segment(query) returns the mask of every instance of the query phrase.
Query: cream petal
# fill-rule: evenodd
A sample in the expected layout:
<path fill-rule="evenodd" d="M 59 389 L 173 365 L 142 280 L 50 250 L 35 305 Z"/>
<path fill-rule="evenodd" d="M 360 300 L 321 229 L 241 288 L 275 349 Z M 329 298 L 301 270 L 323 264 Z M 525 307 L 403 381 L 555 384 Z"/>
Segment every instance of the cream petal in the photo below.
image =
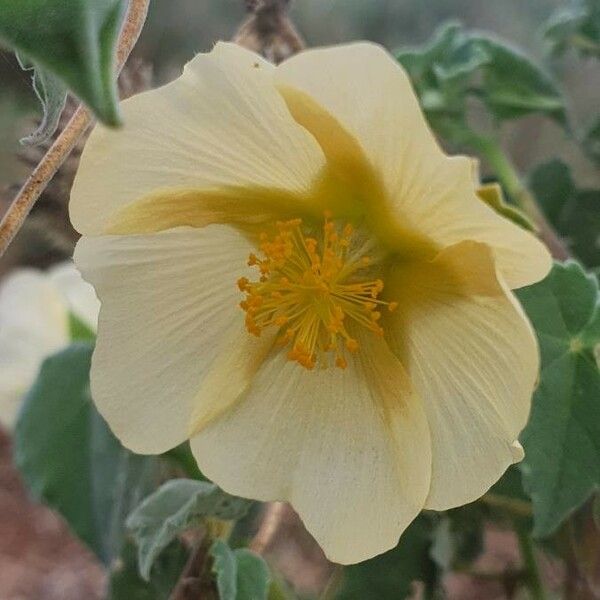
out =
<path fill-rule="evenodd" d="M 383 48 L 371 43 L 357 43 L 351 45 L 311 50 L 296 55 L 277 68 L 276 79 L 296 118 L 307 127 L 320 142 L 329 160 L 355 170 L 363 155 L 382 182 L 386 197 L 381 208 L 379 200 L 371 197 L 372 211 L 382 211 L 376 217 L 376 226 L 383 231 L 389 229 L 391 221 L 406 229 L 418 231 L 442 248 L 468 239 L 493 245 L 502 274 L 511 288 L 533 283 L 546 275 L 552 263 L 543 245 L 530 234 L 498 215 L 478 198 L 472 160 L 464 157 L 447 157 L 440 149 L 426 122 L 408 77 L 402 68 Z M 309 96 L 334 119 L 318 114 L 318 105 L 305 105 L 286 88 L 296 89 Z M 348 135 L 335 131 L 342 126 Z M 329 144 L 331 137 L 338 143 Z"/>
<path fill-rule="evenodd" d="M 235 229 L 221 225 L 212 225 L 201 229 L 179 228 L 149 235 L 84 237 L 77 246 L 75 260 L 85 278 L 94 285 L 102 304 L 91 376 L 92 394 L 99 410 L 124 445 L 139 453 L 163 452 L 188 438 L 193 413 L 200 419 L 202 410 L 195 405 L 197 393 L 214 360 L 248 337 L 243 326 L 244 314 L 238 305 L 242 296 L 236 285 L 238 277 L 250 274 L 246 262 L 251 246 Z M 247 376 L 240 358 L 237 370 L 229 375 L 233 380 Z M 231 337 L 237 327 L 238 342 Z M 212 402 L 206 410 L 215 410 Z"/>
<path fill-rule="evenodd" d="M 424 401 L 431 433 L 433 450 L 432 481 L 426 507 L 441 510 L 471 502 L 485 493 L 511 463 L 521 460 L 523 454 L 516 440 L 527 421 L 539 367 L 539 358 L 536 338 L 523 311 L 496 271 L 492 252 L 487 246 L 473 242 L 464 242 L 445 250 L 432 263 L 399 267 L 389 284 L 388 292 L 401 300 L 389 324 L 391 347 L 407 365 L 411 380 Z"/>
<path fill-rule="evenodd" d="M 98 313 L 100 308 L 100 304 L 93 287 L 84 280 L 72 261 L 68 261 L 57 265 L 50 269 L 48 276 L 53 284 L 63 297 L 65 304 L 72 313 L 93 331 L 97 328 Z"/>
<path fill-rule="evenodd" d="M 14 425 L 23 396 L 34 382 L 42 362 L 48 356 L 58 351 L 69 343 L 69 328 L 67 310 L 63 299 L 45 273 L 24 268 L 9 275 L 0 288 L 0 423 L 10 428 Z"/>
<path fill-rule="evenodd" d="M 85 147 L 71 195 L 71 219 L 81 233 L 94 234 L 103 232 L 116 212 L 132 202 L 161 191 L 165 193 L 210 188 L 262 188 L 302 194 L 308 190 L 324 165 L 322 151 L 309 133 L 295 122 L 273 84 L 272 77 L 274 67 L 255 54 L 233 44 L 219 43 L 211 53 L 198 55 L 186 67 L 181 77 L 164 87 L 135 96 L 121 103 L 125 126 L 120 130 L 110 130 L 100 126 L 95 129 Z"/>
<path fill-rule="evenodd" d="M 401 365 L 381 339 L 369 334 L 361 340 L 362 346 L 345 371 L 334 368 L 309 371 L 287 360 L 284 351 L 275 351 L 262 366 L 247 392 L 229 411 L 210 423 L 191 440 L 192 451 L 204 473 L 230 493 L 264 500 L 288 500 L 299 513 L 307 527 L 332 561 L 350 563 L 367 559 L 394 546 L 402 532 L 421 509 L 429 488 L 431 458 L 429 432 L 420 399 L 414 395 Z"/>

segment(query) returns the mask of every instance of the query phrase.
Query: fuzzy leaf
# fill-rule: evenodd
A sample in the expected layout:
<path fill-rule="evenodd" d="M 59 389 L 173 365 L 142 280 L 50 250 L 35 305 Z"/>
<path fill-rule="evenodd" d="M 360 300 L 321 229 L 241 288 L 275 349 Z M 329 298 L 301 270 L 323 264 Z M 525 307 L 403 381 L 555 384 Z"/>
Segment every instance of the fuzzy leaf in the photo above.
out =
<path fill-rule="evenodd" d="M 556 55 L 561 54 L 571 47 L 584 56 L 600 56 L 600 4 L 595 0 L 580 0 L 572 2 L 570 6 L 560 8 L 551 16 L 544 29 L 544 37 L 549 44 L 551 52 Z"/>
<path fill-rule="evenodd" d="M 213 557 L 213 572 L 216 576 L 217 587 L 220 600 L 267 600 L 270 583 L 270 574 L 265 562 L 261 557 L 246 549 L 232 550 L 223 540 L 216 540 L 212 546 L 210 552 Z"/>
<path fill-rule="evenodd" d="M 144 579 L 149 579 L 151 566 L 161 552 L 179 533 L 196 524 L 206 517 L 214 517 L 225 520 L 234 520 L 244 516 L 252 502 L 248 500 L 228 495 L 210 482 L 181 479 L 175 479 L 166 483 L 143 501 L 131 514 L 127 520 L 127 526 L 131 531 L 138 545 L 138 556 L 140 572 Z"/>
<path fill-rule="evenodd" d="M 37 66 L 38 78 L 43 77 L 48 91 L 49 77 L 58 78 L 92 109 L 105 124 L 114 126 L 119 124 L 115 68 L 115 51 L 125 4 L 123 0 L 0 0 L 0 39 Z"/>
<path fill-rule="evenodd" d="M 600 341 L 600 301 L 597 279 L 586 274 L 578 263 L 570 262 L 563 265 L 556 264 L 548 277 L 544 281 L 519 291 L 518 295 L 533 324 L 539 340 L 542 360 L 540 383 L 535 393 L 530 420 L 521 438 L 525 449 L 525 459 L 521 465 L 525 488 L 532 500 L 534 515 L 534 535 L 542 538 L 551 535 L 568 515 L 588 499 L 600 483 L 600 371 L 593 355 L 593 349 Z"/>
<path fill-rule="evenodd" d="M 136 546 L 131 542 L 126 544 L 118 560 L 114 562 L 110 575 L 108 596 L 108 600 L 168 600 L 187 561 L 187 552 L 181 544 L 174 542 L 167 547 L 153 566 L 150 581 L 143 581 L 138 572 Z"/>
<path fill-rule="evenodd" d="M 479 92 L 483 101 L 497 119 L 513 119 L 532 113 L 542 113 L 564 125 L 566 121 L 564 98 L 555 83 L 545 71 L 517 48 L 488 34 L 479 34 L 471 37 L 471 43 L 481 51 L 487 53 L 490 59 L 482 69 L 482 84 Z"/>
<path fill-rule="evenodd" d="M 89 343 L 77 343 L 45 361 L 35 384 L 27 395 L 16 426 L 14 444 L 15 460 L 33 496 L 60 512 L 75 532 L 96 554 L 107 565 L 120 550 L 123 525 L 126 515 L 148 491 L 149 482 L 153 480 L 155 459 L 135 455 L 123 448 L 110 431 L 92 403 L 89 390 L 89 371 L 93 345 Z"/>
<path fill-rule="evenodd" d="M 566 126 L 566 116 L 563 96 L 554 82 L 544 70 L 516 48 L 490 34 L 483 32 L 469 32 L 455 21 L 445 25 L 435 33 L 432 40 L 421 47 L 405 49 L 397 53 L 397 58 L 408 71 L 432 127 L 440 134 L 455 143 L 464 144 L 471 135 L 467 111 L 467 101 L 474 96 L 487 107 L 491 115 L 498 120 L 513 119 L 532 113 L 542 113 Z"/>
<path fill-rule="evenodd" d="M 62 112 L 64 108 L 67 96 L 67 88 L 61 79 L 27 61 L 23 57 L 17 56 L 20 66 L 25 70 L 30 70 L 33 72 L 32 81 L 33 88 L 42 106 L 43 112 L 43 117 L 38 129 L 26 137 L 20 140 L 22 144 L 31 146 L 43 143 L 50 139 L 57 129 Z"/>

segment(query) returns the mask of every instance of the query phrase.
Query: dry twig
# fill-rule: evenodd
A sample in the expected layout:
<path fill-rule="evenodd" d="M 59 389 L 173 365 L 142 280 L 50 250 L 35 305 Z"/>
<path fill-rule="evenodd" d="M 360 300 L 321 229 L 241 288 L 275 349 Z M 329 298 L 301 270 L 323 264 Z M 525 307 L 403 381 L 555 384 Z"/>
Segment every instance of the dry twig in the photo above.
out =
<path fill-rule="evenodd" d="M 35 203 L 50 181 L 76 145 L 81 136 L 92 122 L 91 112 L 81 104 L 65 128 L 33 171 L 20 190 L 11 204 L 0 224 L 0 257 L 4 254 L 7 248 L 21 227 Z M 117 68 L 119 72 L 122 68 L 137 40 L 145 21 L 150 0 L 130 0 L 127 16 L 121 34 L 117 54 Z"/>

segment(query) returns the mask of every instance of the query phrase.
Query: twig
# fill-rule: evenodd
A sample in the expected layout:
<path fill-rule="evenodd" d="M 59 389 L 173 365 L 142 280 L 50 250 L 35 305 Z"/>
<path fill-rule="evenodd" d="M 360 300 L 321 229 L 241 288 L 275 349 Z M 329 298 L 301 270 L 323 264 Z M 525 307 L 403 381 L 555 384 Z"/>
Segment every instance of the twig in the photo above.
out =
<path fill-rule="evenodd" d="M 232 39 L 237 44 L 262 55 L 276 65 L 300 51 L 305 47 L 304 41 L 294 26 L 287 13 L 290 5 L 290 0 L 245 0 L 244 3 L 250 15 L 242 24 Z"/>
<path fill-rule="evenodd" d="M 74 148 L 78 141 L 92 121 L 91 112 L 81 104 L 64 129 L 54 142 L 22 187 L 11 204 L 0 224 L 0 257 L 4 254 L 9 245 L 22 226 L 33 206 L 48 184 Z M 117 72 L 121 71 L 138 38 L 146 18 L 150 0 L 130 0 L 128 12 L 121 34 L 117 51 Z"/>
<path fill-rule="evenodd" d="M 258 554 L 264 554 L 274 538 L 279 529 L 286 511 L 286 504 L 282 502 L 273 502 L 266 505 L 261 523 L 257 532 L 250 544 L 250 549 Z"/>
<path fill-rule="evenodd" d="M 209 558 L 210 538 L 204 532 L 196 543 L 174 589 L 171 593 L 169 600 L 218 600 L 218 594 L 209 568 L 210 562 Z"/>

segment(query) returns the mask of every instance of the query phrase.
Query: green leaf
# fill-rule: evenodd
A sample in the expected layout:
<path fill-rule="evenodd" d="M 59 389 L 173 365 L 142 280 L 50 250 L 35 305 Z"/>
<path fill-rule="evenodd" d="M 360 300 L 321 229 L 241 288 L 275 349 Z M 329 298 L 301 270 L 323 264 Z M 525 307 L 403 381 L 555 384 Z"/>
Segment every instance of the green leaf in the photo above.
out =
<path fill-rule="evenodd" d="M 216 540 L 211 547 L 210 553 L 213 558 L 213 572 L 216 577 L 217 586 L 220 600 L 267 600 L 271 578 L 267 565 L 261 557 L 246 549 L 231 550 L 229 546 L 222 540 Z"/>
<path fill-rule="evenodd" d="M 190 449 L 189 442 L 187 441 L 163 454 L 163 457 L 171 462 L 182 470 L 187 477 L 205 481 L 209 481 L 200 471 Z"/>
<path fill-rule="evenodd" d="M 397 52 L 397 58 L 408 71 L 432 127 L 441 135 L 457 145 L 468 143 L 474 132 L 469 122 L 468 99 L 475 98 L 485 105 L 492 116 L 497 120 L 513 119 L 532 113 L 541 113 L 566 126 L 566 116 L 563 96 L 551 77 L 517 48 L 485 32 L 469 32 L 455 21 L 443 26 L 434 35 L 432 40 L 421 47 L 405 49 Z"/>
<path fill-rule="evenodd" d="M 143 501 L 131 514 L 127 520 L 127 526 L 131 531 L 138 545 L 139 568 L 143 578 L 148 579 L 152 565 L 163 549 L 182 531 L 200 522 L 206 517 L 213 517 L 225 520 L 234 520 L 243 516 L 251 505 L 252 501 L 228 495 L 210 482 L 181 479 L 175 479 L 166 483 Z"/>
<path fill-rule="evenodd" d="M 22 144 L 31 146 L 43 143 L 52 137 L 58 126 L 61 114 L 64 108 L 67 96 L 67 89 L 61 79 L 25 60 L 17 55 L 20 66 L 25 70 L 33 70 L 32 80 L 33 88 L 42 105 L 43 111 L 43 117 L 38 129 L 26 137 L 20 140 Z"/>
<path fill-rule="evenodd" d="M 422 581 L 429 587 L 433 585 L 437 576 L 437 569 L 430 557 L 430 550 L 432 543 L 432 521 L 428 516 L 420 515 L 403 534 L 396 548 L 367 561 L 344 568 L 340 587 L 334 596 L 335 600 L 401 600 L 410 596 L 413 582 Z"/>
<path fill-rule="evenodd" d="M 563 53 L 571 47 L 583 56 L 600 56 L 600 4 L 595 0 L 574 1 L 569 7 L 558 9 L 551 17 L 545 26 L 543 34 L 549 45 L 550 50 L 555 56 Z"/>
<path fill-rule="evenodd" d="M 600 165 L 600 116 L 598 116 L 589 127 L 585 133 L 582 140 L 582 146 L 585 152 L 590 159 L 597 164 Z"/>
<path fill-rule="evenodd" d="M 521 464 L 525 488 L 532 500 L 534 513 L 534 536 L 542 538 L 551 535 L 568 515 L 582 504 L 600 485 L 600 373 L 593 355 L 593 349 L 600 341 L 600 317 L 598 284 L 595 278 L 586 274 L 581 266 L 573 261 L 562 265 L 556 264 L 548 277 L 544 281 L 519 291 L 518 295 L 533 324 L 539 340 L 542 361 L 540 383 L 535 393 L 530 420 L 522 436 L 526 459 Z"/>
<path fill-rule="evenodd" d="M 567 206 L 571 203 L 576 191 L 576 187 L 569 168 L 564 162 L 554 159 L 540 165 L 535 168 L 529 176 L 529 186 L 540 206 L 554 227 L 559 229 L 562 218 Z"/>
<path fill-rule="evenodd" d="M 233 552 L 226 543 L 221 540 L 216 540 L 211 547 L 210 553 L 213 558 L 213 565 L 212 570 L 216 577 L 217 586 L 220 600 L 236 600 L 237 596 L 237 563 Z"/>
<path fill-rule="evenodd" d="M 500 40 L 489 34 L 472 35 L 471 43 L 491 58 L 482 70 L 483 79 L 479 92 L 482 99 L 493 115 L 500 119 L 511 119 L 534 113 L 542 113 L 566 126 L 565 102 L 562 94 L 553 80 L 543 69 L 528 58 L 522 51 L 508 43 Z"/>
<path fill-rule="evenodd" d="M 500 497 L 510 500 L 514 500 L 525 503 L 529 503 L 530 500 L 523 487 L 522 476 L 519 468 L 515 465 L 511 465 L 505 472 L 501 478 L 493 485 L 488 494 L 492 494 L 493 496 Z"/>
<path fill-rule="evenodd" d="M 80 98 L 84 101 L 105 124 L 115 126 L 119 124 L 115 67 L 115 51 L 125 4 L 122 0 L 0 0 L 0 39 L 24 56 L 39 69 L 40 77 L 51 75 L 61 80 Z"/>
<path fill-rule="evenodd" d="M 600 228 L 600 190 L 585 190 L 577 189 L 567 165 L 559 160 L 552 160 L 537 167 L 531 174 L 529 178 L 530 187 L 542 209 L 560 235 L 565 238 L 573 254 L 589 267 L 596 267 L 600 265 L 600 242 L 598 235 Z"/>
<path fill-rule="evenodd" d="M 72 342 L 81 341 L 88 341 L 93 342 L 95 339 L 95 334 L 89 326 L 73 312 L 69 312 L 68 318 L 69 320 L 69 328 L 70 338 Z"/>
<path fill-rule="evenodd" d="M 93 345 L 89 343 L 76 343 L 45 361 L 34 385 L 27 395 L 15 429 L 14 449 L 16 462 L 33 496 L 54 508 L 63 515 L 75 532 L 96 554 L 107 565 L 119 550 L 122 542 L 123 522 L 128 512 L 148 490 L 148 482 L 154 478 L 154 459 L 135 455 L 124 449 L 110 431 L 92 403 L 89 390 L 89 371 Z"/>
<path fill-rule="evenodd" d="M 261 557 L 246 549 L 238 549 L 234 551 L 238 566 L 237 581 L 237 600 L 266 600 L 268 595 L 271 582 L 269 570 L 265 562 Z"/>
<path fill-rule="evenodd" d="M 578 190 L 572 202 L 569 206 L 560 225 L 559 232 L 566 238 L 570 248 L 575 256 L 581 260 L 585 265 L 591 268 L 600 266 L 600 189 L 594 190 Z"/>
<path fill-rule="evenodd" d="M 138 573 L 137 562 L 137 553 L 135 545 L 131 541 L 124 546 L 120 557 L 115 562 L 110 574 L 108 600 L 168 600 L 187 561 L 188 553 L 182 545 L 176 542 L 167 546 L 153 566 L 150 581 L 143 580 Z"/>

